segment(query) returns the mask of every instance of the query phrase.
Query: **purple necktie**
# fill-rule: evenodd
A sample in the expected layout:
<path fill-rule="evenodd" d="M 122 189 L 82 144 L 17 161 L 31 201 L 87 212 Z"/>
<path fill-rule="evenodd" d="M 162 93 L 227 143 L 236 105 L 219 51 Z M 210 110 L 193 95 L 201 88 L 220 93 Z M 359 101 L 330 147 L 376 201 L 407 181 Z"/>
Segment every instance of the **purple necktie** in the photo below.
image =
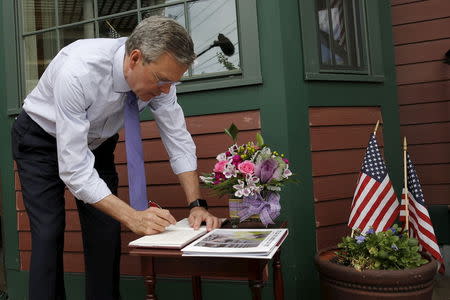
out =
<path fill-rule="evenodd" d="M 127 92 L 127 98 L 125 102 L 125 112 L 124 116 L 125 130 L 125 138 L 128 176 L 129 192 L 130 202 L 131 206 L 137 210 L 144 210 L 148 208 L 145 171 L 144 164 L 142 145 L 140 130 L 139 110 L 136 96 L 134 92 Z"/>

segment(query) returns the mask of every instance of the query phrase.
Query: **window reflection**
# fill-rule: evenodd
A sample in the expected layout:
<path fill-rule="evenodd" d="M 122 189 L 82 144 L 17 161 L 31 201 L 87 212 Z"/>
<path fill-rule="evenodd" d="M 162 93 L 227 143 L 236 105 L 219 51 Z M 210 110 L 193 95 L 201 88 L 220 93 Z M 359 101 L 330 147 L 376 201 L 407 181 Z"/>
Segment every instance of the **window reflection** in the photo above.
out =
<path fill-rule="evenodd" d="M 54 0 L 23 0 L 22 4 L 22 8 L 24 17 L 24 32 L 30 32 L 47 28 L 55 26 L 55 22 L 54 13 L 55 13 L 54 6 Z"/>
<path fill-rule="evenodd" d="M 316 0 L 317 10 L 318 32 L 319 32 L 320 54 L 322 67 L 339 67 L 349 69 L 360 69 L 366 67 L 365 61 L 362 52 L 364 47 L 361 34 L 363 27 L 362 19 L 360 17 L 362 10 L 360 2 L 353 0 Z"/>
<path fill-rule="evenodd" d="M 184 6 L 185 5 L 182 4 L 178 5 L 174 5 L 166 7 L 161 8 L 153 9 L 149 11 L 144 11 L 142 14 L 142 18 L 144 19 L 155 15 L 168 17 L 174 20 L 184 27 L 186 28 L 185 23 L 185 17 Z"/>
<path fill-rule="evenodd" d="M 195 44 L 195 52 L 199 53 L 206 49 L 218 38 L 218 34 L 221 33 L 227 37 L 233 44 L 235 48 L 235 53 L 230 57 L 224 55 L 219 47 L 214 47 L 197 59 L 192 68 L 193 75 L 221 72 L 240 69 L 236 11 L 235 1 L 225 0 L 206 0 L 192 2 L 188 4 L 190 25 L 190 32 Z"/>
<path fill-rule="evenodd" d="M 136 9 L 136 0 L 122 0 L 118 1 L 104 0 L 98 0 L 97 3 L 98 16 L 103 16 L 117 13 L 127 11 L 134 9 Z"/>
<path fill-rule="evenodd" d="M 89 24 L 80 25 L 72 27 L 66 28 L 60 30 L 60 41 L 61 47 L 67 46 L 69 44 L 79 39 L 92 38 L 96 37 L 95 36 L 94 24 L 92 23 L 87 23 Z"/>
<path fill-rule="evenodd" d="M 68 24 L 90 19 L 94 17 L 94 0 L 58 0 L 59 20 L 60 24 Z"/>
<path fill-rule="evenodd" d="M 25 37 L 24 42 L 25 47 L 24 51 L 25 57 L 25 69 L 26 89 L 27 94 L 32 90 L 50 62 L 57 52 L 56 39 L 56 35 L 54 31 L 44 33 L 31 36 Z"/>
<path fill-rule="evenodd" d="M 209 48 L 218 38 L 219 34 L 228 38 L 234 46 L 236 52 L 230 56 L 226 56 L 219 47 L 214 47 L 206 51 L 202 56 L 197 58 L 192 67 L 186 72 L 185 77 L 204 75 L 240 70 L 240 60 L 237 24 L 236 0 L 189 0 L 181 2 L 180 0 L 124 0 L 120 1 L 102 0 L 21 0 L 24 24 L 23 37 L 26 85 L 27 93 L 32 89 L 50 61 L 59 49 L 79 39 L 100 37 L 107 38 L 128 37 L 137 24 L 138 13 L 143 19 L 153 15 L 159 15 L 172 18 L 188 30 L 192 37 L 197 54 Z M 137 9 L 137 2 L 140 1 L 140 9 L 123 16 L 99 20 L 95 18 Z M 67 24 L 88 21 L 88 23 L 67 27 Z M 58 32 L 59 41 L 55 41 Z M 56 24 L 56 12 L 58 19 L 58 24 Z M 41 29 L 45 32 L 35 33 Z M 317 0 L 324 2 L 331 0 Z M 348 0 L 335 0 L 341 2 Z"/>
<path fill-rule="evenodd" d="M 156 5 L 167 4 L 177 1 L 179 0 L 141 0 L 141 7 L 156 6 Z"/>
<path fill-rule="evenodd" d="M 100 37 L 105 38 L 112 38 L 125 37 L 129 36 L 134 28 L 137 24 L 137 15 L 129 15 L 126 16 L 108 19 L 100 22 L 100 26 L 99 30 L 100 34 Z"/>

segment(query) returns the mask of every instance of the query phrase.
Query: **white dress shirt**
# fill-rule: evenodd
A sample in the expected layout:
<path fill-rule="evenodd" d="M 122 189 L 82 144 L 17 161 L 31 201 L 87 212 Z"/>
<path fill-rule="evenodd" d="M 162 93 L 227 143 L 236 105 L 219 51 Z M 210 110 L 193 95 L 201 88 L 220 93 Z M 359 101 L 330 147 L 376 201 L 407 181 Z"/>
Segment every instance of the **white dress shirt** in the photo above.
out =
<path fill-rule="evenodd" d="M 60 177 L 75 197 L 88 203 L 95 203 L 112 193 L 94 168 L 94 156 L 91 150 L 116 133 L 123 127 L 123 114 L 126 92 L 131 90 L 123 75 L 123 66 L 126 37 L 117 39 L 90 39 L 77 41 L 62 49 L 48 66 L 34 89 L 25 99 L 23 108 L 34 121 L 57 140 L 57 149 Z M 155 97 L 148 102 L 138 101 L 140 110 L 150 107 L 160 132 L 161 137 L 169 156 L 172 169 L 176 174 L 196 170 L 197 164 L 195 144 L 186 128 L 183 111 L 177 101 L 175 86 L 172 86 L 169 93 Z"/>

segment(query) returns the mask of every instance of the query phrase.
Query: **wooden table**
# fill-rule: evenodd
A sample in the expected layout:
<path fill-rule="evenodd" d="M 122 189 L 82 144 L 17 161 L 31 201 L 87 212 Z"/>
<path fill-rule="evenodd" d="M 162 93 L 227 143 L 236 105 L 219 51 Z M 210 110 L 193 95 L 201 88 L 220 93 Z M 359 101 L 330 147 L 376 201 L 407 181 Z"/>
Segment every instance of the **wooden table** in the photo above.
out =
<path fill-rule="evenodd" d="M 157 300 L 155 293 L 156 276 L 173 277 L 192 277 L 193 300 L 202 300 L 201 281 L 201 277 L 205 277 L 217 279 L 239 280 L 246 279 L 252 292 L 252 300 L 261 300 L 261 290 L 268 278 L 268 265 L 271 260 L 264 259 L 220 257 L 190 257 L 182 256 L 181 250 L 148 248 L 134 248 L 130 250 L 130 255 L 141 256 L 141 272 L 147 286 L 147 291 L 146 300 Z M 281 246 L 272 259 L 273 271 L 273 287 L 274 299 L 279 300 L 284 299 L 284 291 L 281 264 L 280 260 Z M 287 223 L 285 222 L 275 228 L 286 228 Z M 255 228 L 253 225 L 245 224 L 245 228 Z"/>

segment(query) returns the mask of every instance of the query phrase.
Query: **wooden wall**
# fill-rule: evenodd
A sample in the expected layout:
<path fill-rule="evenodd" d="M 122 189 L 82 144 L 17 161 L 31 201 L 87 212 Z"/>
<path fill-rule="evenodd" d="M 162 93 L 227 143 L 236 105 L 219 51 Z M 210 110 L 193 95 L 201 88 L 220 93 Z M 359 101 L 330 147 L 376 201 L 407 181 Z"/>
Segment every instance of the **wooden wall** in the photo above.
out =
<path fill-rule="evenodd" d="M 254 139 L 256 132 L 261 131 L 259 111 L 243 111 L 243 112 L 197 116 L 187 118 L 187 126 L 197 146 L 198 165 L 199 173 L 210 172 L 215 162 L 216 155 L 226 150 L 232 143 L 231 139 L 223 133 L 225 128 L 229 127 L 232 122 L 241 130 L 239 136 L 238 143 L 243 143 Z M 177 220 L 187 217 L 188 211 L 184 193 L 170 167 L 167 155 L 161 142 L 156 125 L 154 121 L 141 122 L 149 197 L 171 211 Z M 84 272 L 83 249 L 77 209 L 72 195 L 66 191 L 66 224 L 64 259 L 65 272 Z M 17 170 L 15 176 L 16 204 L 19 236 L 20 270 L 28 270 L 31 256 L 31 236 L 28 218 L 24 207 Z M 138 258 L 129 256 L 127 246 L 129 242 L 138 237 L 122 225 L 122 250 L 121 273 L 125 275 L 140 275 L 140 263 Z M 121 199 L 128 201 L 128 188 L 125 149 L 123 137 L 123 132 L 120 132 L 120 139 L 115 152 L 117 169 L 119 176 L 119 187 L 118 194 Z M 207 191 L 203 191 L 204 196 L 209 201 L 210 211 L 220 217 L 226 217 L 228 213 L 228 207 L 227 199 L 223 198 L 219 199 L 210 195 Z"/>
<path fill-rule="evenodd" d="M 406 136 L 408 140 L 410 153 L 413 161 L 416 165 L 418 174 L 424 190 L 425 200 L 428 204 L 450 204 L 450 65 L 443 63 L 444 55 L 450 48 L 450 0 L 428 0 L 424 1 L 410 0 L 392 0 L 392 17 L 398 92 L 398 99 L 400 107 L 400 119 L 402 136 Z"/>
<path fill-rule="evenodd" d="M 374 126 L 378 120 L 382 121 L 379 107 L 313 107 L 309 109 L 310 132 L 312 161 L 314 198 L 316 225 L 316 242 L 318 250 L 334 246 L 341 241 L 342 237 L 350 232 L 347 225 L 353 194 L 356 187 L 356 181 L 361 167 L 364 154 L 369 141 L 370 133 L 374 131 Z M 383 146 L 382 127 L 377 130 L 377 140 L 381 150 Z"/>

